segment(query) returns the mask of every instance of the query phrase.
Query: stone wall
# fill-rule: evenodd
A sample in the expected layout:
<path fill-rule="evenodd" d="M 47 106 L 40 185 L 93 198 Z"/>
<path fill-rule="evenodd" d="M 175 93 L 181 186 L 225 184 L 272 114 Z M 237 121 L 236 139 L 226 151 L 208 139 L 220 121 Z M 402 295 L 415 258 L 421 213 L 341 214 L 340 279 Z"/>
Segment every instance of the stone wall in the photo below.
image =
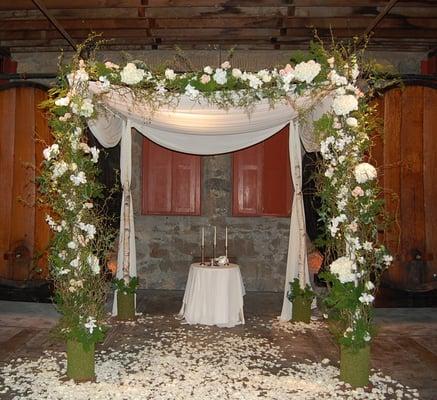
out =
<path fill-rule="evenodd" d="M 231 194 L 232 181 L 231 154 L 202 157 L 202 169 L 201 216 L 159 216 L 141 215 L 141 150 L 142 136 L 135 132 L 133 139 L 133 178 L 132 187 L 134 204 L 137 253 L 137 266 L 142 285 L 144 288 L 183 289 L 187 278 L 189 265 L 195 257 L 200 257 L 200 227 L 205 226 L 206 254 L 212 254 L 212 243 L 213 225 L 217 226 L 217 255 L 224 255 L 224 239 L 225 225 L 229 230 L 229 256 L 235 258 L 240 265 L 247 290 L 268 291 L 283 291 L 288 243 L 289 218 L 253 217 L 232 217 Z"/>

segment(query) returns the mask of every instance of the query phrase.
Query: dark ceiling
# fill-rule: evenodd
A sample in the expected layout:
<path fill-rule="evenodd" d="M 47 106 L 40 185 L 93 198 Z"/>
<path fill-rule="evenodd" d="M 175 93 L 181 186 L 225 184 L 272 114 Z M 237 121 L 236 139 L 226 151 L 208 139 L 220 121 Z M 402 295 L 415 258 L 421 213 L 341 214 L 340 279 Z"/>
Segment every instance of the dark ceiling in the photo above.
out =
<path fill-rule="evenodd" d="M 58 51 L 68 48 L 68 43 L 38 7 L 39 3 L 75 43 L 80 42 L 92 31 L 102 32 L 104 38 L 111 40 L 106 46 L 114 50 L 155 49 L 173 48 L 176 44 L 183 49 L 202 49 L 216 47 L 255 49 L 287 49 L 306 48 L 316 28 L 321 38 L 329 38 L 332 32 L 336 38 L 349 38 L 360 35 L 375 24 L 377 18 L 381 19 L 375 28 L 370 44 L 370 49 L 397 51 L 431 51 L 437 47 L 437 0 L 420 1 L 348 0 L 262 0 L 256 1 L 238 0 L 213 1 L 209 0 L 90 0 L 13 0 L 0 2 L 0 46 L 13 52 Z M 386 6 L 393 6 L 387 13 Z"/>

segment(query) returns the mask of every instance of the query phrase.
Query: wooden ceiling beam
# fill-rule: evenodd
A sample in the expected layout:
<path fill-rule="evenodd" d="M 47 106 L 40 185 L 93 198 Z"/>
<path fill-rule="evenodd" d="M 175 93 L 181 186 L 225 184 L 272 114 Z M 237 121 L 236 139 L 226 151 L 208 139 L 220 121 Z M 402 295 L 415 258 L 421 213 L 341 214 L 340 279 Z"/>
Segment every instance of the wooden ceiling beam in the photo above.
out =
<path fill-rule="evenodd" d="M 53 17 L 42 2 L 43 1 L 37 0 L 32 0 L 32 1 L 35 5 L 44 15 L 62 36 L 70 45 L 73 49 L 75 51 L 77 51 L 77 47 L 75 42 L 71 37 L 65 30 L 61 24 L 57 21 L 55 17 Z"/>
<path fill-rule="evenodd" d="M 369 25 L 366 29 L 364 33 L 365 36 L 367 36 L 373 32 L 374 30 L 385 16 L 389 13 L 399 0 L 390 0 L 386 6 L 384 8 L 378 15 Z"/>
<path fill-rule="evenodd" d="M 145 18 L 121 18 L 99 19 L 58 19 L 59 23 L 66 29 L 72 30 L 83 29 L 98 30 L 121 29 L 141 29 L 154 28 L 158 29 L 213 28 L 239 28 L 243 29 L 266 28 L 308 28 L 327 29 L 331 28 L 336 29 L 365 29 L 373 19 L 373 17 L 331 18 L 293 17 L 281 18 L 273 17 L 269 18 L 257 17 L 227 18 L 204 18 L 174 18 L 150 20 Z M 400 30 L 405 29 L 418 28 L 437 29 L 437 17 L 423 18 L 408 18 L 392 16 L 388 16 L 378 24 L 380 28 L 396 28 Z M 2 30 L 7 31 L 50 30 L 52 26 L 48 20 L 8 20 L 2 22 Z"/>

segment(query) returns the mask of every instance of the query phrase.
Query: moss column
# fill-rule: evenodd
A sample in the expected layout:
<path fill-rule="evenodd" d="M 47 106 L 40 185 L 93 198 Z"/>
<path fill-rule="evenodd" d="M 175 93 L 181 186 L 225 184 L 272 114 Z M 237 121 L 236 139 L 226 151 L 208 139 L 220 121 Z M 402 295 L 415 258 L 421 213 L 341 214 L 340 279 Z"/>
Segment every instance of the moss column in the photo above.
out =
<path fill-rule="evenodd" d="M 117 319 L 122 321 L 131 320 L 135 319 L 135 293 L 130 293 L 126 294 L 119 291 L 117 293 Z"/>
<path fill-rule="evenodd" d="M 360 387 L 365 386 L 369 383 L 370 365 L 370 346 L 368 345 L 364 347 L 356 350 L 343 346 L 340 347 L 340 379 L 345 382 L 348 383 L 353 387 Z"/>
<path fill-rule="evenodd" d="M 95 379 L 95 361 L 94 357 L 95 347 L 94 343 L 90 344 L 89 348 L 85 349 L 82 343 L 72 340 L 67 340 L 67 375 L 69 379 L 72 379 L 77 382 L 91 381 Z"/>

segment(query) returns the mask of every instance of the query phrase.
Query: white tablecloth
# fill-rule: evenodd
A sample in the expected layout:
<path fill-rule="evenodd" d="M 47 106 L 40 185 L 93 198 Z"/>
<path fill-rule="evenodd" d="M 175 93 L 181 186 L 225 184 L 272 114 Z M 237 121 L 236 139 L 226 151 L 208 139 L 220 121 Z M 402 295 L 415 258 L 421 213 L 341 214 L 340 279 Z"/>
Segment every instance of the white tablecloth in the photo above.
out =
<path fill-rule="evenodd" d="M 235 264 L 230 264 L 229 266 L 217 267 L 203 266 L 198 263 L 193 263 L 190 267 L 189 273 L 181 310 L 180 309 L 179 317 L 184 318 L 187 323 L 192 324 L 217 325 L 221 327 L 232 327 L 240 324 L 244 324 L 243 299 L 245 291 L 239 266 Z"/>

